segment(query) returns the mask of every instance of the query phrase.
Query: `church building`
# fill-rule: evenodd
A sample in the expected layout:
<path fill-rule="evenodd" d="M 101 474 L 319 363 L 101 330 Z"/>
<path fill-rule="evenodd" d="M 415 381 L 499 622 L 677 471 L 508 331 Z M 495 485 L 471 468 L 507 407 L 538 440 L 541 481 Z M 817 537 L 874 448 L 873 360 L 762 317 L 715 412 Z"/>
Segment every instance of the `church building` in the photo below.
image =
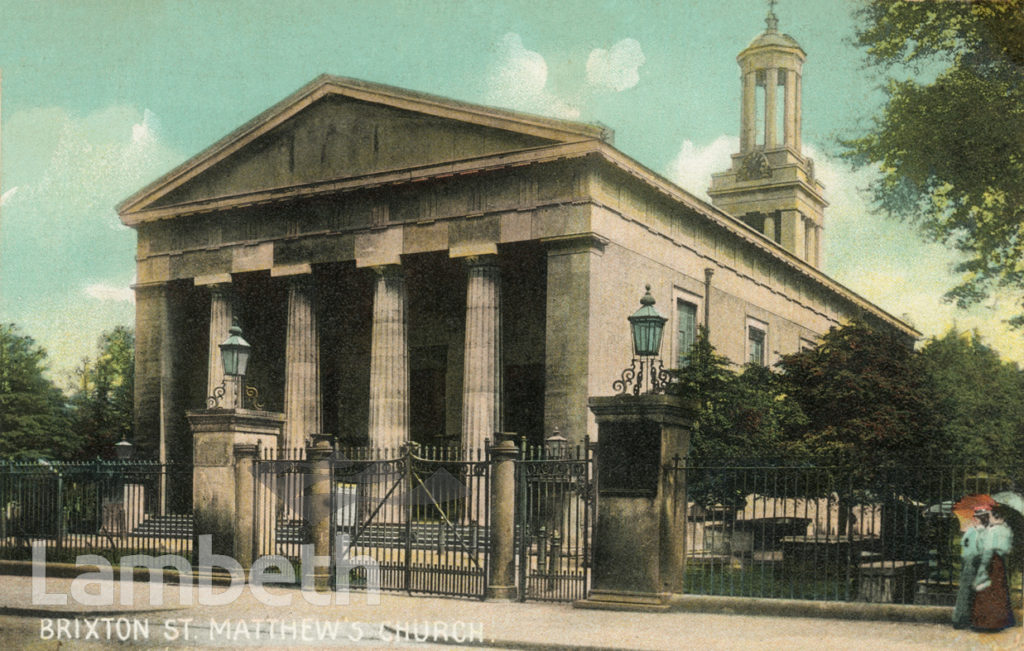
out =
<path fill-rule="evenodd" d="M 820 272 L 825 193 L 801 147 L 801 76 L 805 53 L 769 14 L 767 29 L 741 52 L 740 148 L 729 169 L 713 177 L 708 204 L 617 150 L 607 128 L 486 107 L 352 79 L 322 75 L 126 200 L 117 208 L 123 222 L 137 231 L 135 426 L 137 449 L 153 459 L 189 462 L 193 452 L 185 410 L 202 408 L 222 379 L 219 346 L 236 318 L 253 351 L 246 383 L 257 388 L 264 408 L 286 414 L 283 447 L 300 447 L 311 432 L 330 432 L 342 443 L 394 447 L 409 441 L 477 448 L 496 431 L 517 431 L 536 444 L 557 430 L 573 443 L 597 434 L 587 397 L 608 394 L 632 356 L 628 319 L 648 286 L 667 322 L 661 354 L 666 367 L 678 367 L 703 324 L 717 350 L 737 363 L 773 364 L 781 355 L 814 345 L 828 329 L 857 316 L 914 340 L 914 329 Z"/>

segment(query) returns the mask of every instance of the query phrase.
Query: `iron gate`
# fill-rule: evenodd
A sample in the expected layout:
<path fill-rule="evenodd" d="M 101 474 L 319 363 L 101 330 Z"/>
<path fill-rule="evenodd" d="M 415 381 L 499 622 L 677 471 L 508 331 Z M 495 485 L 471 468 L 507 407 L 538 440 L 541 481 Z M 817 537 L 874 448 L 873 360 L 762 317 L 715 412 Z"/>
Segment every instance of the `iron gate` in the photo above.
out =
<path fill-rule="evenodd" d="M 492 460 L 487 449 L 468 453 L 457 448 L 408 446 L 393 450 L 354 448 L 335 451 L 329 461 L 332 490 L 329 499 L 332 574 L 336 585 L 365 586 L 368 580 L 367 566 L 376 566 L 380 589 L 416 593 L 485 598 L 490 558 L 491 492 Z M 522 447 L 515 463 L 515 493 L 501 498 L 515 501 L 516 578 L 520 600 L 570 601 L 585 598 L 589 590 L 592 555 L 591 536 L 595 517 L 594 452 L 589 443 L 579 446 Z M 302 545 L 313 542 L 307 512 L 308 493 L 316 469 L 300 449 L 283 455 L 268 450 L 256 466 L 254 520 L 257 555 L 276 554 L 300 562 Z"/>
<path fill-rule="evenodd" d="M 341 547 L 338 557 L 347 563 L 349 585 L 358 586 L 366 582 L 365 559 L 372 558 L 379 569 L 380 589 L 420 593 L 484 598 L 487 583 L 489 555 L 489 504 L 490 465 L 486 451 L 475 450 L 464 453 L 459 449 L 410 445 L 390 453 L 365 449 L 353 449 L 339 453 L 333 463 L 334 495 L 332 511 L 332 530 L 338 532 L 337 542 Z"/>
<path fill-rule="evenodd" d="M 534 447 L 523 446 L 516 473 L 517 565 L 520 600 L 573 601 L 585 598 L 589 592 L 592 561 L 592 532 L 596 508 L 596 494 L 593 481 L 593 450 L 588 438 L 582 446 L 570 446 L 560 443 Z"/>

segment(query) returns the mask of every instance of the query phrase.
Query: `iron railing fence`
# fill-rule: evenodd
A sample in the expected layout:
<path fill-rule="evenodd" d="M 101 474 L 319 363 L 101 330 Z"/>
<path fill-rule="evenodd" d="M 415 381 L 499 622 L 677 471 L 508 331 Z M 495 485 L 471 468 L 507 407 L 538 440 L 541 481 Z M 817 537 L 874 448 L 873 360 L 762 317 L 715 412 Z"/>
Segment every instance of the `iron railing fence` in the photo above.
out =
<path fill-rule="evenodd" d="M 344 448 L 333 451 L 330 461 L 333 490 L 331 494 L 332 568 L 337 555 L 350 565 L 348 584 L 354 588 L 367 583 L 365 560 L 370 559 L 379 567 L 380 589 L 484 598 L 489 558 L 490 484 L 491 465 L 487 450 L 463 450 L 459 448 L 409 445 L 394 449 Z M 280 455 L 268 450 L 256 465 L 256 554 L 277 554 L 299 562 L 302 545 L 311 543 L 308 519 L 307 491 L 314 468 L 301 451 Z M 334 550 L 336 540 L 344 547 Z"/>
<path fill-rule="evenodd" d="M 516 463 L 516 544 L 517 576 L 520 600 L 569 601 L 584 599 L 590 590 L 590 570 L 592 566 L 592 532 L 595 520 L 597 492 L 594 488 L 594 451 L 588 439 L 583 445 L 550 444 L 546 446 L 522 446 L 520 458 Z"/>
<path fill-rule="evenodd" d="M 80 554 L 97 554 L 116 562 L 121 556 L 139 553 L 155 555 L 174 554 L 191 558 L 193 537 L 191 505 L 179 495 L 181 486 L 191 486 L 192 467 L 132 459 L 128 461 L 61 462 L 0 462 L 0 558 L 25 560 L 30 559 L 32 544 L 44 544 L 49 561 L 73 562 Z"/>
<path fill-rule="evenodd" d="M 675 462 L 677 480 L 686 480 L 687 514 L 685 550 L 685 591 L 693 594 L 802 599 L 951 605 L 955 598 L 959 568 L 960 522 L 951 509 L 964 495 L 1018 489 L 1010 479 L 982 474 L 967 468 L 874 468 L 871 472 L 841 467 L 705 466 Z M 1019 600 L 1020 577 L 1015 582 Z"/>

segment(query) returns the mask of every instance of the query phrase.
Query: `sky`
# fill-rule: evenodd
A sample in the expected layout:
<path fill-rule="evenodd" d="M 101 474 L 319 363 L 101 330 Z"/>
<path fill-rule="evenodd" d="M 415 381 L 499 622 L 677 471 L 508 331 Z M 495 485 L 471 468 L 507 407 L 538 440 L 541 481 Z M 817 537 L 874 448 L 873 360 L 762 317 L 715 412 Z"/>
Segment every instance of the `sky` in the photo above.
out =
<path fill-rule="evenodd" d="M 615 131 L 615 145 L 628 155 L 704 199 L 711 172 L 724 170 L 738 146 L 740 80 L 735 55 L 763 30 L 768 3 L 762 0 L 341 0 L 328 1 L 156 0 L 0 0 L 0 69 L 2 73 L 2 175 L 0 197 L 0 321 L 16 324 L 49 352 L 51 377 L 62 384 L 83 357 L 93 355 L 100 333 L 117 325 L 133 325 L 134 231 L 120 225 L 114 205 L 322 73 L 352 77 L 483 104 L 607 125 Z M 866 124 L 880 104 L 879 80 L 863 69 L 861 54 L 848 41 L 854 31 L 851 0 L 778 0 L 779 29 L 795 37 L 807 53 L 803 81 L 803 139 L 831 204 L 826 212 L 823 270 L 845 285 L 916 327 L 927 337 L 974 328 L 1008 360 L 1024 362 L 1024 340 L 1004 324 L 1016 307 L 1012 296 L 999 296 L 970 311 L 959 311 L 940 298 L 957 280 L 951 269 L 957 258 L 939 245 L 924 243 L 911 226 L 873 215 L 862 192 L 872 170 L 851 171 L 836 157 L 835 138 Z"/>

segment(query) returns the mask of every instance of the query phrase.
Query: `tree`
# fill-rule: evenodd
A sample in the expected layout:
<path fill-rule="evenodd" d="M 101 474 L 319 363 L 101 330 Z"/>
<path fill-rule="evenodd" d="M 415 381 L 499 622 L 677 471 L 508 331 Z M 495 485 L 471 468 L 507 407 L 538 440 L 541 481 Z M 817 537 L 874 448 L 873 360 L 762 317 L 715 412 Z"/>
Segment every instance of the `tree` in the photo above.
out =
<path fill-rule="evenodd" d="M 134 369 L 134 335 L 130 328 L 119 326 L 100 335 L 96 360 L 85 358 L 74 373 L 75 389 L 72 397 L 74 430 L 80 438 L 81 454 L 84 458 L 114 458 L 114 444 L 121 440 L 132 440 L 133 417 Z"/>
<path fill-rule="evenodd" d="M 952 455 L 942 440 L 935 406 L 936 396 L 919 358 L 896 334 L 887 330 L 876 330 L 859 320 L 839 328 L 832 327 L 816 348 L 784 356 L 779 363 L 791 395 L 800 405 L 808 420 L 806 442 L 811 456 L 817 464 L 843 466 L 851 469 L 859 483 L 870 482 L 873 478 L 901 468 L 948 462 Z"/>
<path fill-rule="evenodd" d="M 734 372 L 729 361 L 716 353 L 708 339 L 706 330 L 702 328 L 683 368 L 674 371 L 673 392 L 696 399 L 697 407 L 691 437 L 687 477 L 689 498 L 703 504 L 740 505 L 745 499 L 746 491 L 739 490 L 728 474 L 702 468 L 729 466 L 791 464 L 805 460 L 807 455 L 802 436 L 806 420 L 796 402 L 786 395 L 784 382 L 779 375 L 760 365 L 748 365 L 739 373 Z"/>
<path fill-rule="evenodd" d="M 58 459 L 69 458 L 78 450 L 69 426 L 68 411 L 64 395 L 45 375 L 46 352 L 29 336 L 21 335 L 14 324 L 0 324 L 0 459 L 31 460 L 42 458 Z"/>
<path fill-rule="evenodd" d="M 961 333 L 953 329 L 940 338 L 930 339 L 921 349 L 922 368 L 934 385 L 938 396 L 937 407 L 943 430 L 943 439 L 961 462 L 980 470 L 1017 476 L 1024 465 L 1024 456 L 1021 451 L 1024 438 L 1024 375 L 1015 364 L 1003 362 L 995 351 L 986 345 L 977 333 Z"/>
<path fill-rule="evenodd" d="M 856 14 L 860 22 L 853 42 L 864 50 L 868 64 L 886 76 L 886 103 L 864 132 L 841 141 L 845 156 L 858 165 L 879 165 L 880 175 L 869 187 L 875 206 L 889 216 L 903 218 L 919 225 L 926 237 L 946 244 L 967 255 L 957 269 L 964 274 L 960 283 L 946 294 L 962 308 L 980 301 L 998 286 L 1024 290 L 1024 0 L 1003 0 L 894 2 L 890 0 L 866 0 Z M 1023 315 L 1014 324 L 1024 325 Z"/>

